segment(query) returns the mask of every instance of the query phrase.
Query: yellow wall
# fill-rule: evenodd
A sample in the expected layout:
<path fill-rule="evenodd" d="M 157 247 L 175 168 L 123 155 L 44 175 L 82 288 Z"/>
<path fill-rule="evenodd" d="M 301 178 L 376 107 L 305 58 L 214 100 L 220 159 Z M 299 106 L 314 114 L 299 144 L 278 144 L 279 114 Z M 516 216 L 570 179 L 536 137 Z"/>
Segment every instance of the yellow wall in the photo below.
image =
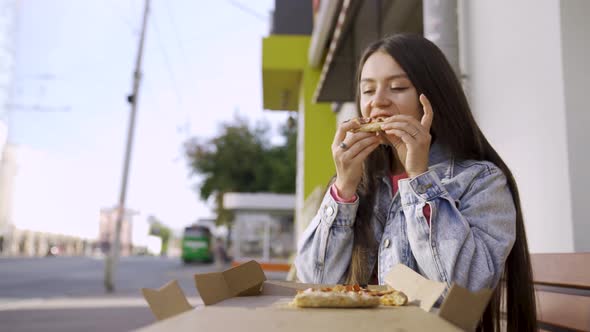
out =
<path fill-rule="evenodd" d="M 303 137 L 303 149 L 298 150 L 298 159 L 303 158 L 303 163 L 298 163 L 298 176 L 302 176 L 302 188 L 298 187 L 298 196 L 305 200 L 313 190 L 319 186 L 323 189 L 334 174 L 335 170 L 331 154 L 331 145 L 336 126 L 336 118 L 329 103 L 312 104 L 313 95 L 319 80 L 320 70 L 311 69 L 307 62 L 310 36 L 284 35 L 272 35 L 263 39 L 263 52 L 262 56 L 263 74 L 263 103 L 265 109 L 280 110 L 298 110 L 304 121 L 299 121 L 300 127 L 297 133 Z"/>
<path fill-rule="evenodd" d="M 298 110 L 298 95 L 301 84 L 303 71 L 307 64 L 307 54 L 310 36 L 288 35 L 272 35 L 263 39 L 262 46 L 263 108 L 269 110 Z"/>
<path fill-rule="evenodd" d="M 320 76 L 320 70 L 315 70 L 306 65 L 304 70 L 300 96 L 300 116 L 304 115 L 304 126 L 303 130 L 304 138 L 304 155 L 303 170 L 298 169 L 298 172 L 303 171 L 303 195 L 304 199 L 308 197 L 315 188 L 319 186 L 324 189 L 330 179 L 335 173 L 335 169 L 331 151 L 331 146 L 336 127 L 336 118 L 329 103 L 313 103 L 312 98 Z"/>

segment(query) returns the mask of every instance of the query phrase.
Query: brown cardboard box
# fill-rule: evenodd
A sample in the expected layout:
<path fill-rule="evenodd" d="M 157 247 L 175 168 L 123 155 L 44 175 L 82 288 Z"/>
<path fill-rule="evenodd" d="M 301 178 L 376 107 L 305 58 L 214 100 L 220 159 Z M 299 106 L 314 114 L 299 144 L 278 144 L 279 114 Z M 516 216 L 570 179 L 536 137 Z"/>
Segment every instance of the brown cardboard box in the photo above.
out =
<path fill-rule="evenodd" d="M 303 289 L 318 285 L 272 281 L 267 281 L 259 264 L 252 261 L 223 272 L 195 275 L 195 282 L 204 304 L 186 312 L 186 299 L 182 293 L 168 291 L 172 296 L 153 296 L 155 291 L 143 290 L 150 307 L 158 319 L 166 312 L 166 318 L 141 330 L 146 332 L 167 331 L 233 331 L 240 330 L 261 332 L 272 331 L 372 331 L 456 331 L 474 329 L 486 306 L 492 292 L 488 288 L 474 294 L 454 284 L 450 289 L 438 313 L 430 312 L 434 304 L 446 288 L 444 284 L 428 280 L 403 265 L 398 265 L 388 273 L 385 280 L 388 285 L 404 292 L 408 296 L 409 305 L 401 307 L 380 307 L 369 309 L 335 309 L 330 308 L 312 309 L 294 308 L 288 305 L 298 289 Z M 177 316 L 170 317 L 170 309 L 178 306 Z M 180 304 L 176 306 L 170 302 L 175 296 Z M 379 288 L 385 286 L 370 286 L 370 288 Z"/>

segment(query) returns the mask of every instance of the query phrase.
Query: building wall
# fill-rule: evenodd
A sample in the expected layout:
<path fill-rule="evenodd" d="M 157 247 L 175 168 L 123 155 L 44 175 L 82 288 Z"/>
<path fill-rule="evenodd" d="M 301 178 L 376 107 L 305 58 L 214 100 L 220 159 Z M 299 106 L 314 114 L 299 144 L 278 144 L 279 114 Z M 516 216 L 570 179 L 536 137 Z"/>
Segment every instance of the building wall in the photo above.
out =
<path fill-rule="evenodd" d="M 9 237 L 12 231 L 11 211 L 13 194 L 12 185 L 14 174 L 14 159 L 6 159 L 14 156 L 14 148 L 8 146 L 7 142 L 8 138 L 8 115 L 14 71 L 14 47 L 17 12 L 17 6 L 18 4 L 16 0 L 4 0 L 0 6 L 0 234 L 2 247 L 7 247 L 9 242 Z"/>
<path fill-rule="evenodd" d="M 590 45 L 590 1 L 584 0 L 564 0 L 560 1 L 562 52 L 564 84 L 566 119 L 566 129 L 569 160 L 570 190 L 574 236 L 574 250 L 578 252 L 585 251 L 590 251 L 590 241 L 588 237 L 590 233 L 590 224 L 587 220 L 586 207 L 590 193 L 590 176 L 587 172 L 590 168 L 590 157 L 588 145 L 590 134 L 588 127 L 590 120 L 587 92 L 590 85 Z"/>
<path fill-rule="evenodd" d="M 2 252 L 0 252 L 0 256 L 8 256 L 43 257 L 50 254 L 63 256 L 84 255 L 88 255 L 92 253 L 92 242 L 82 238 L 60 234 L 41 232 L 29 230 L 18 229 L 13 227 L 8 235 L 7 241 L 3 243 L 4 247 Z"/>
<path fill-rule="evenodd" d="M 303 189 L 304 197 L 308 197 L 314 189 L 318 186 L 325 189 L 330 179 L 335 173 L 335 169 L 331 154 L 331 146 L 336 128 L 335 119 L 335 114 L 332 112 L 330 103 L 312 103 L 311 100 L 319 79 L 320 71 L 308 67 L 304 70 L 300 106 L 300 113 L 304 113 L 304 157 L 303 161 L 304 167 L 304 187 Z"/>
<path fill-rule="evenodd" d="M 572 206 L 578 202 L 572 200 L 572 192 L 577 195 L 589 192 L 580 186 L 571 187 L 572 173 L 582 171 L 577 167 L 571 168 L 569 156 L 582 153 L 582 143 L 570 145 L 568 150 L 568 141 L 572 141 L 567 131 L 567 122 L 581 117 L 568 112 L 568 106 L 577 107 L 577 93 L 567 91 L 577 79 L 587 82 L 587 78 L 571 74 L 568 70 L 581 64 L 579 59 L 574 59 L 574 46 L 561 52 L 562 44 L 560 2 L 556 0 L 535 0 L 517 1 L 502 0 L 498 1 L 461 1 L 462 54 L 470 101 L 477 120 L 486 136 L 512 170 L 519 186 L 530 250 L 534 252 L 570 252 L 574 250 L 574 227 L 572 221 Z M 575 4 L 564 5 L 567 12 Z M 574 22 L 563 25 L 568 28 Z M 564 73 L 564 58 L 567 65 Z"/>
<path fill-rule="evenodd" d="M 319 78 L 320 71 L 306 66 L 303 72 L 299 103 L 298 126 L 296 202 L 296 233 L 306 228 L 311 219 L 304 211 L 316 206 L 331 177 L 336 173 L 331 153 L 331 148 L 336 126 L 336 115 L 332 112 L 330 103 L 312 103 L 312 97 Z"/>
<path fill-rule="evenodd" d="M 12 145 L 6 145 L 3 150 L 0 150 L 0 155 L 2 159 L 0 161 L 0 236 L 3 236 L 5 241 L 7 241 L 13 225 L 12 218 L 14 178 L 16 173 L 16 147 Z"/>

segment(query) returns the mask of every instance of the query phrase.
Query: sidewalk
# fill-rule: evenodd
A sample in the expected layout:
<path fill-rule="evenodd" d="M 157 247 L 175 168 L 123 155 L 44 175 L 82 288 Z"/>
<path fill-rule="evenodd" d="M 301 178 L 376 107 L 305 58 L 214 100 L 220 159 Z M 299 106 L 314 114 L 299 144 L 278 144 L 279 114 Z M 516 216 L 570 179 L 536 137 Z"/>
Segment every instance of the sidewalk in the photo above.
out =
<path fill-rule="evenodd" d="M 185 265 L 175 258 L 137 257 L 122 259 L 118 267 L 117 276 L 117 293 L 112 295 L 105 294 L 103 286 L 103 261 L 85 257 L 34 259 L 26 258 L 0 258 L 0 331 L 21 332 L 35 331 L 54 332 L 89 332 L 98 331 L 119 332 L 132 330 L 152 324 L 155 320 L 147 304 L 141 295 L 140 288 L 158 288 L 171 280 L 177 280 L 192 306 L 201 302 L 192 277 L 196 273 L 209 273 L 217 270 L 217 266 L 200 264 Z M 287 273 L 277 272 L 265 272 L 268 279 L 284 280 Z"/>
<path fill-rule="evenodd" d="M 0 311 L 0 324 L 2 331 L 21 332 L 31 332 L 35 331 L 54 332 L 97 332 L 101 331 L 118 332 L 129 331 L 152 324 L 155 320 L 152 314 L 147 307 L 120 307 L 106 308 L 67 309 L 35 310 Z"/>

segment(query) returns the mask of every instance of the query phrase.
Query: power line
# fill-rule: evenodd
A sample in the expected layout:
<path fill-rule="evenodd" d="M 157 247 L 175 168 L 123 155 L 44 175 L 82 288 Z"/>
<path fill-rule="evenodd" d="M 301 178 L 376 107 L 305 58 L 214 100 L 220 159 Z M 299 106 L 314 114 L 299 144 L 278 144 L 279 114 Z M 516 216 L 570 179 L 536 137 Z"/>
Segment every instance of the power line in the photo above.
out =
<path fill-rule="evenodd" d="M 157 95 L 156 94 L 151 82 L 149 80 L 145 80 L 144 87 L 145 85 L 146 92 L 147 90 L 146 95 L 153 96 Z M 166 108 L 161 102 L 159 98 L 154 98 L 152 102 L 158 109 L 164 109 Z M 182 125 L 177 123 L 175 125 L 175 129 L 176 133 L 181 132 Z"/>
<path fill-rule="evenodd" d="M 175 93 L 177 99 L 178 107 L 182 109 L 182 98 L 177 84 L 172 66 L 165 48 L 161 36 L 160 31 L 158 27 L 155 11 L 152 14 L 152 20 L 154 28 L 156 33 L 159 46 L 161 52 L 165 62 L 165 66 L 169 74 L 173 89 Z"/>
<path fill-rule="evenodd" d="M 5 105 L 10 112 L 37 112 L 41 113 L 62 112 L 70 112 L 73 108 L 70 106 L 48 106 L 45 100 L 47 87 L 45 82 L 53 82 L 58 80 L 55 74 L 49 73 L 41 73 L 37 74 L 32 74 L 21 76 L 16 78 L 17 84 L 14 92 L 15 96 L 20 94 L 19 90 L 21 89 L 19 80 L 25 79 L 31 81 L 29 80 L 39 81 L 38 91 L 37 95 L 31 97 L 30 99 L 36 98 L 36 100 L 28 103 L 18 102 L 7 103 Z"/>
<path fill-rule="evenodd" d="M 59 112 L 70 112 L 72 107 L 68 106 L 58 107 L 44 106 L 40 104 L 29 104 L 31 105 L 23 104 L 14 103 L 10 104 L 6 104 L 9 110 L 9 111 L 26 112 L 38 112 L 42 113 Z"/>
<path fill-rule="evenodd" d="M 232 0 L 227 0 L 227 2 L 236 8 L 266 23 L 270 22 L 269 21 L 269 17 L 259 13 L 252 9 L 236 1 Z"/>
<path fill-rule="evenodd" d="M 179 36 L 180 36 L 179 31 L 176 26 L 173 13 L 170 6 L 170 1 L 164 1 L 167 11 L 169 20 L 170 20 L 175 36 L 183 61 L 187 67 L 189 67 L 187 62 L 183 45 Z"/>
<path fill-rule="evenodd" d="M 109 8 L 112 12 L 118 16 L 122 23 L 129 27 L 131 33 L 133 34 L 137 34 L 138 27 L 135 27 L 128 18 L 124 17 L 121 13 L 121 11 L 119 7 L 115 5 L 114 6 L 114 2 L 110 1 L 106 2 L 103 3 L 109 3 Z"/>
<path fill-rule="evenodd" d="M 183 109 L 183 101 L 173 68 L 169 57 L 162 39 L 160 31 L 157 22 L 156 12 L 153 5 L 150 11 L 152 16 L 151 20 L 156 33 L 157 42 L 163 57 L 165 66 L 171 81 L 172 88 L 174 91 L 179 109 Z M 167 8 L 169 18 L 173 27 L 177 43 L 185 64 L 189 70 L 191 69 L 188 65 L 184 52 L 184 48 L 180 39 L 178 36 L 179 34 L 173 19 L 172 12 L 168 4 L 168 1 L 164 1 Z M 134 27 L 130 20 L 121 15 L 122 8 L 109 1 L 110 3 L 110 9 L 120 18 L 121 22 L 130 28 L 130 32 L 134 34 L 136 33 L 138 28 Z M 188 116 L 183 127 L 190 127 Z M 188 135 L 189 130 L 184 129 L 184 133 Z M 148 81 L 145 81 L 146 85 L 148 85 Z M 148 86 L 147 90 L 151 90 Z M 181 128 L 181 124 L 177 127 Z M 180 129 L 176 131 L 181 131 Z"/>
<path fill-rule="evenodd" d="M 177 84 L 172 66 L 167 53 L 165 49 L 157 23 L 156 18 L 156 12 L 152 7 L 151 12 L 152 20 L 155 31 L 157 35 L 158 43 L 160 50 L 164 59 L 166 69 L 170 77 L 171 82 L 177 101 L 178 107 L 182 109 L 182 98 Z M 124 17 L 119 10 L 116 9 L 114 3 L 109 1 L 111 10 L 116 13 L 123 23 L 129 27 L 132 33 L 136 33 L 137 28 L 134 27 L 130 20 Z M 170 11 L 168 5 L 168 1 L 164 1 L 168 9 L 170 15 Z M 177 41 L 180 47 L 182 47 L 179 39 L 177 37 Z M 173 28 L 176 30 L 175 25 Z"/>
<path fill-rule="evenodd" d="M 183 44 L 181 40 L 179 31 L 177 28 L 174 17 L 173 12 L 170 5 L 170 1 L 164 1 L 167 11 L 169 20 L 170 20 L 178 47 L 184 65 L 191 75 L 192 77 L 193 72 L 193 68 L 187 60 L 185 49 Z M 185 119 L 184 130 L 186 135 L 188 136 L 191 127 L 190 120 L 188 113 L 185 108 Z"/>

